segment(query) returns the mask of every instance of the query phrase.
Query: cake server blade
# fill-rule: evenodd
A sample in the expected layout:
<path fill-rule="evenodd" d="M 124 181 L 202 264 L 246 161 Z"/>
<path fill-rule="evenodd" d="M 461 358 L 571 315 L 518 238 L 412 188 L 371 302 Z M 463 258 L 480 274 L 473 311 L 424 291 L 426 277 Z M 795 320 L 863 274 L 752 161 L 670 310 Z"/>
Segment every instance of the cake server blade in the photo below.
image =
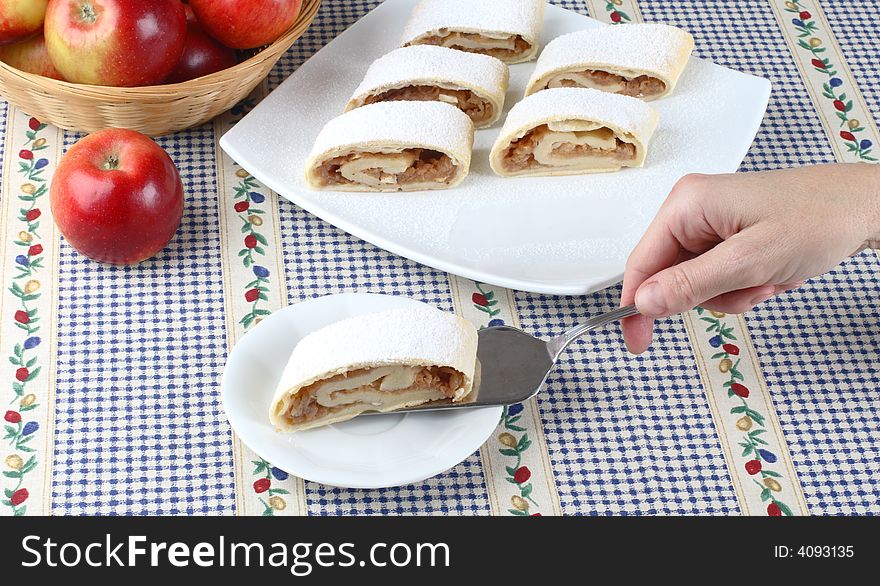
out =
<path fill-rule="evenodd" d="M 478 365 L 476 376 L 477 392 L 470 395 L 468 399 L 455 403 L 450 400 L 436 401 L 422 405 L 394 411 L 394 413 L 474 408 L 514 404 L 527 400 L 540 392 L 560 355 L 575 339 L 593 330 L 639 313 L 634 306 L 627 306 L 599 315 L 555 338 L 543 340 L 510 326 L 496 326 L 479 330 L 477 355 Z M 366 412 L 361 415 L 381 415 L 386 413 Z"/>

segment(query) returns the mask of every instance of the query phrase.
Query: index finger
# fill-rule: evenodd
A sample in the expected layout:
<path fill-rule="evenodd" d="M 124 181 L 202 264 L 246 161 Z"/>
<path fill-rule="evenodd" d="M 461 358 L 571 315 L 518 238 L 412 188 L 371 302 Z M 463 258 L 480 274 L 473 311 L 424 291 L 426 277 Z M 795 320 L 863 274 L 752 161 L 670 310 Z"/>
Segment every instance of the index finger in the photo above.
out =
<path fill-rule="evenodd" d="M 695 201 L 687 195 L 694 190 L 693 180 L 701 181 L 702 177 L 696 176 L 685 176 L 674 187 L 628 259 L 626 265 L 621 296 L 621 306 L 634 305 L 636 292 L 645 281 L 659 272 L 679 262 L 686 248 L 676 235 L 673 226 L 678 226 L 680 232 L 680 221 L 682 217 L 693 217 L 702 218 L 701 214 L 695 214 L 687 208 Z M 654 320 L 643 316 L 635 316 L 624 320 L 621 325 L 625 343 L 630 352 L 637 354 L 644 352 L 651 344 Z"/>
<path fill-rule="evenodd" d="M 676 262 L 682 247 L 663 220 L 659 222 L 655 219 L 630 256 L 626 266 L 621 297 L 621 306 L 634 304 L 636 291 L 645 280 Z M 635 354 L 640 354 L 646 350 L 651 344 L 654 319 L 638 315 L 623 320 L 621 324 L 624 340 L 629 351 Z"/>
<path fill-rule="evenodd" d="M 641 284 L 655 274 L 675 264 L 682 250 L 682 245 L 672 232 L 665 218 L 658 215 L 648 228 L 642 238 L 628 258 L 625 269 L 621 299 L 622 305 L 631 305 L 635 299 L 635 294 Z"/>

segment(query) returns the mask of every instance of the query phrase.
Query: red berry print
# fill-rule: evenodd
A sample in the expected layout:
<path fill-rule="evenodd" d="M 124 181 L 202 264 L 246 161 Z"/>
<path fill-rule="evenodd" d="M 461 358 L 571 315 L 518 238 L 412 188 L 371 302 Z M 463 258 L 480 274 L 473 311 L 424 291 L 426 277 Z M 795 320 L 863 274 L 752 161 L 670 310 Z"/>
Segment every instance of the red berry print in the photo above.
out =
<path fill-rule="evenodd" d="M 43 251 L 43 249 L 42 245 L 38 244 L 31 246 L 28 251 L 28 255 L 31 256 L 36 256 L 40 255 Z"/>
<path fill-rule="evenodd" d="M 521 484 L 525 482 L 530 478 L 531 474 L 530 470 L 526 466 L 522 466 L 515 471 L 514 475 L 514 479 L 516 483 Z"/>
<path fill-rule="evenodd" d="M 21 422 L 21 416 L 18 412 L 9 410 L 5 414 L 4 418 L 7 422 L 15 424 Z"/>
<path fill-rule="evenodd" d="M 15 376 L 18 381 L 23 382 L 27 379 L 30 373 L 27 368 L 22 367 L 16 370 Z"/>
<path fill-rule="evenodd" d="M 252 302 L 256 301 L 259 297 L 260 293 L 258 289 L 249 289 L 245 294 L 245 298 L 248 302 Z"/>
<path fill-rule="evenodd" d="M 811 64 L 815 67 L 821 69 L 825 69 L 826 67 L 825 63 L 822 61 L 818 59 L 812 59 Z"/>
<path fill-rule="evenodd" d="M 799 18 L 802 20 L 808 20 L 812 18 L 812 16 L 810 12 L 806 11 L 801 11 L 799 14 Z"/>
<path fill-rule="evenodd" d="M 842 101 L 838 99 L 833 102 L 835 109 L 842 112 L 846 110 L 846 106 L 843 101 Z"/>
<path fill-rule="evenodd" d="M 777 517 L 782 515 L 781 508 L 775 502 L 771 502 L 767 508 L 767 512 L 768 516 Z"/>
<path fill-rule="evenodd" d="M 23 488 L 14 492 L 10 500 L 12 506 L 17 506 L 21 504 L 26 501 L 29 496 L 28 490 Z"/>
<path fill-rule="evenodd" d="M 39 209 L 35 208 L 27 212 L 26 216 L 25 217 L 27 221 L 33 221 L 37 219 L 41 216 L 41 212 Z"/>
<path fill-rule="evenodd" d="M 855 141 L 855 136 L 851 133 L 847 131 L 842 131 L 841 130 L 840 135 L 844 140 L 851 141 Z"/>
<path fill-rule="evenodd" d="M 474 293 L 472 296 L 472 302 L 477 305 L 484 307 L 488 305 L 488 301 L 486 297 L 482 294 L 478 293 Z"/>
<path fill-rule="evenodd" d="M 610 14 L 610 16 L 611 20 L 615 23 L 620 23 L 621 21 L 621 16 L 619 12 L 615 11 Z"/>
<path fill-rule="evenodd" d="M 243 201 L 236 203 L 234 207 L 235 211 L 240 213 L 248 210 L 250 205 L 248 201 Z"/>
<path fill-rule="evenodd" d="M 762 463 L 758 460 L 751 460 L 745 463 L 745 469 L 749 475 L 754 475 L 760 472 L 762 468 Z"/>
<path fill-rule="evenodd" d="M 724 344 L 722 347 L 724 351 L 731 355 L 736 356 L 740 354 L 740 350 L 737 345 L 731 344 Z"/>
<path fill-rule="evenodd" d="M 19 154 L 20 158 L 21 158 L 25 160 L 32 160 L 34 156 L 32 151 L 26 149 L 22 149 Z"/>
<path fill-rule="evenodd" d="M 268 478 L 263 478 L 256 480 L 253 484 L 254 491 L 259 494 L 267 491 L 270 487 L 271 483 Z"/>
<path fill-rule="evenodd" d="M 15 321 L 22 324 L 27 324 L 31 321 L 28 313 L 22 310 L 15 311 L 14 317 Z"/>
<path fill-rule="evenodd" d="M 534 516 L 540 517 L 543 515 L 540 513 L 534 513 L 530 516 L 536 517 Z"/>
<path fill-rule="evenodd" d="M 244 240 L 244 243 L 247 248 L 252 249 L 256 247 L 258 242 L 256 238 L 253 234 L 249 234 L 251 235 L 246 236 Z"/>
<path fill-rule="evenodd" d="M 744 398 L 748 398 L 750 393 L 749 389 L 743 385 L 739 383 L 733 383 L 731 386 L 731 390 L 738 396 Z"/>
<path fill-rule="evenodd" d="M 29 119 L 29 128 L 34 131 L 38 131 L 41 124 L 39 120 L 33 117 Z"/>

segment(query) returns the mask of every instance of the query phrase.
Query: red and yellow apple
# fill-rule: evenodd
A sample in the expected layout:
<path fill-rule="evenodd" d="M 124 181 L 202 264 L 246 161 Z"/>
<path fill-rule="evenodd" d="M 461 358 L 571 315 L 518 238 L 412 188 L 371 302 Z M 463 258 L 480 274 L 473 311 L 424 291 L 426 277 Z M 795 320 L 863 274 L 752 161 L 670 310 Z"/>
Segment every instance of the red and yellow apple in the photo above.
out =
<path fill-rule="evenodd" d="M 55 79 L 62 80 L 63 78 L 54 66 L 49 56 L 43 34 L 40 32 L 26 40 L 13 44 L 0 46 L 0 61 L 22 71 Z"/>
<path fill-rule="evenodd" d="M 210 35 L 226 46 L 238 49 L 247 49 L 259 47 L 273 42 L 292 26 L 300 11 L 302 0 L 190 0 L 189 4 L 193 9 L 199 22 Z"/>
<path fill-rule="evenodd" d="M 0 45 L 18 42 L 39 31 L 42 26 L 49 0 L 1 0 L 0 5 Z"/>
<path fill-rule="evenodd" d="M 204 32 L 198 24 L 190 24 L 188 27 L 185 46 L 176 67 L 166 81 L 166 83 L 177 83 L 193 79 L 232 67 L 237 63 L 235 51 L 220 44 Z"/>
<path fill-rule="evenodd" d="M 50 202 L 55 222 L 68 243 L 81 253 L 97 261 L 116 264 L 134 264 L 153 256 L 165 247 L 175 234 L 180 223 L 184 206 L 183 187 L 178 170 L 166 152 L 151 139 L 135 131 L 122 129 L 106 129 L 87 136 L 74 145 L 59 162 L 50 186 Z"/>
<path fill-rule="evenodd" d="M 52 0 L 46 12 L 45 33 L 49 54 L 58 71 L 69 81 L 76 83 L 116 86 L 139 86 L 161 84 L 174 68 L 182 52 L 186 35 L 186 18 L 183 4 L 178 0 Z"/>

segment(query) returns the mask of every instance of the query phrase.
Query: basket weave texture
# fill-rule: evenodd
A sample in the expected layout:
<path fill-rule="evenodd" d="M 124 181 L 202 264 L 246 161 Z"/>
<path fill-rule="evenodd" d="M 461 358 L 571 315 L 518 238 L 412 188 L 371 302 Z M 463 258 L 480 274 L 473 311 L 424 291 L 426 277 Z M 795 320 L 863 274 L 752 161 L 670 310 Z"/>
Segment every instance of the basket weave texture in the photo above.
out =
<path fill-rule="evenodd" d="M 0 96 L 29 114 L 41 120 L 66 129 L 90 132 L 110 127 L 130 128 L 152 136 L 167 134 L 202 124 L 230 108 L 250 94 L 267 76 L 278 60 L 308 28 L 318 11 L 322 0 L 304 0 L 297 20 L 287 32 L 256 55 L 228 69 L 203 77 L 177 84 L 127 88 L 73 84 L 23 72 L 0 62 Z"/>

